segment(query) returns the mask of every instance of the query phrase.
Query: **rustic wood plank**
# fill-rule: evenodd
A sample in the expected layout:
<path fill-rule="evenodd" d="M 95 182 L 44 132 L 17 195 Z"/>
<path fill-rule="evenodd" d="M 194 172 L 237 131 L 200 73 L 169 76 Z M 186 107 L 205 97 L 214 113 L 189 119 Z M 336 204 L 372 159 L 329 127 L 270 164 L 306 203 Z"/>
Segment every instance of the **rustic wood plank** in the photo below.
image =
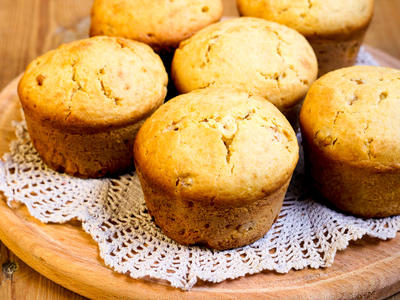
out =
<path fill-rule="evenodd" d="M 400 290 L 400 235 L 389 241 L 383 241 L 367 238 L 354 242 L 344 251 L 338 253 L 332 266 L 326 269 L 291 271 L 287 274 L 281 275 L 268 271 L 234 280 L 215 284 L 201 282 L 189 292 L 183 292 L 157 281 L 135 280 L 114 272 L 104 266 L 104 262 L 99 257 L 96 243 L 80 227 L 80 223 L 56 224 L 43 224 L 30 216 L 25 206 L 19 205 L 14 209 L 10 209 L 0 198 L 0 238 L 25 262 L 46 276 L 68 288 L 91 298 L 99 299 L 114 298 L 134 299 L 139 298 L 158 299 L 166 297 L 172 299 L 231 299 L 233 296 L 238 299 L 260 299 L 281 297 L 285 299 L 325 299 L 348 298 L 378 299 L 392 295 Z M 22 263 L 22 267 L 13 276 L 11 281 L 4 280 L 4 297 L 19 299 L 28 295 L 45 299 L 64 298 L 71 298 L 73 294 L 63 289 L 39 275 Z M 14 135 L 10 125 L 12 119 L 19 119 L 19 104 L 16 93 L 17 77 L 0 95 L 0 145 L 8 144 Z M 387 57 L 375 51 L 377 59 Z M 4 256 L 7 260 L 16 261 L 10 253 L 9 258 Z M 31 283 L 35 288 L 30 290 Z"/>
<path fill-rule="evenodd" d="M 59 45 L 60 41 L 60 37 L 58 33 L 64 29 L 73 27 L 78 22 L 89 15 L 92 1 L 90 0 L 0 0 L 0 87 L 1 89 L 13 78 L 23 71 L 27 64 L 37 56 Z"/>
<path fill-rule="evenodd" d="M 12 253 L 2 244 L 0 252 L 1 253 L 1 257 L 0 261 L 2 266 L 2 271 L 0 277 L 0 299 L 24 299 L 28 300 L 33 299 L 44 299 L 65 300 L 69 299 L 74 300 L 79 300 L 84 298 L 56 284 L 38 273 L 24 263 Z"/>
<path fill-rule="evenodd" d="M 82 19 L 88 16 L 92 0 L 1 0 L 0 5 L 0 87 L 2 89 L 10 80 L 23 71 L 27 64 L 37 56 L 57 46 L 60 42 L 60 32 L 72 27 Z M 16 264 L 19 268 L 11 275 L 7 275 L 3 272 L 0 273 L 0 299 L 82 299 L 84 298 L 58 285 L 44 277 L 29 267 L 6 248 L 0 240 L 0 266 L 5 266 L 9 264 Z"/>
<path fill-rule="evenodd" d="M 69 30 L 88 16 L 92 0 L 0 0 L 0 89 L 4 87 L 8 82 L 24 70 L 25 66 L 35 57 L 58 45 L 66 35 L 59 34 Z M 47 279 L 27 266 L 13 254 L 0 242 L 0 265 L 9 262 L 17 262 L 18 270 L 10 276 L 6 276 L 2 271 L 0 274 L 0 299 L 81 299 L 83 298 L 63 288 Z M 376 6 L 375 15 L 369 31 L 366 37 L 366 44 L 379 48 L 396 57 L 400 58 L 400 30 L 400 0 L 376 0 Z M 225 0 L 225 15 L 232 15 L 236 10 L 234 2 L 230 0 Z M 400 299 L 400 296 L 396 296 L 392 299 Z"/>
<path fill-rule="evenodd" d="M 381 50 L 395 57 L 400 59 L 400 0 L 375 0 L 375 10 L 373 19 L 365 38 L 365 43 Z"/>

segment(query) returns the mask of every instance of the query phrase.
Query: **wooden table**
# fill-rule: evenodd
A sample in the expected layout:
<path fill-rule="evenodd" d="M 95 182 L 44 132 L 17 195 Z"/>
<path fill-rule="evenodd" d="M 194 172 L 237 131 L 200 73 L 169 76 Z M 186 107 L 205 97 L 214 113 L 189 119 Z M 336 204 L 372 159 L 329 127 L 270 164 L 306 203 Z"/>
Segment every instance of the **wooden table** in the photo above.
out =
<path fill-rule="evenodd" d="M 28 63 L 37 56 L 55 47 L 68 37 L 80 22 L 84 22 L 89 14 L 92 0 L 0 0 L 0 90 L 4 87 L 9 81 L 22 72 Z M 83 299 L 82 297 L 50 281 L 26 265 L 0 242 L 0 264 L 2 268 L 0 275 L 0 299 L 64 299 Z M 400 59 L 400 0 L 376 0 L 376 9 L 374 18 L 366 38 L 366 43 L 374 47 L 382 50 L 395 57 Z M 232 0 L 225 0 L 225 11 L 234 12 L 235 8 Z M 395 296 L 391 299 L 400 299 L 400 296 Z"/>

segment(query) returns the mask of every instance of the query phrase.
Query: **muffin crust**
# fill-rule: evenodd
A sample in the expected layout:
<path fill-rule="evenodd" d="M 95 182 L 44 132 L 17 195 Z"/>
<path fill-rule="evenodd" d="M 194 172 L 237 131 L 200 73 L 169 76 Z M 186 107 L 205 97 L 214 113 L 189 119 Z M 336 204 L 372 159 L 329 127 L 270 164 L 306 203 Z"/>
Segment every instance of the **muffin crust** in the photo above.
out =
<path fill-rule="evenodd" d="M 400 97 L 400 71 L 382 67 L 358 66 L 334 71 L 320 78 L 311 88 L 303 105 L 300 116 L 300 121 L 308 164 L 315 183 L 321 194 L 339 208 L 350 213 L 366 217 L 381 217 L 400 214 L 400 140 L 400 107 L 398 101 Z"/>
<path fill-rule="evenodd" d="M 241 15 L 257 17 L 283 24 L 300 32 L 308 38 L 316 37 L 337 38 L 350 37 L 361 28 L 365 28 L 369 23 L 373 13 L 374 0 L 294 0 L 286 1 L 264 0 L 237 0 L 238 9 Z"/>
<path fill-rule="evenodd" d="M 312 49 L 304 37 L 288 27 L 256 18 L 237 18 L 209 26 L 182 43 L 175 53 L 172 64 L 172 76 L 178 91 L 185 93 L 197 89 L 211 86 L 216 87 L 231 86 L 247 92 L 252 95 L 258 95 L 262 96 L 283 111 L 290 109 L 301 101 L 309 87 L 317 75 L 317 62 Z"/>
<path fill-rule="evenodd" d="M 194 91 L 175 98 L 161 107 L 145 123 L 139 132 L 134 145 L 135 164 L 143 189 L 147 205 L 156 222 L 168 236 L 183 244 L 201 243 L 216 249 L 224 249 L 242 246 L 260 238 L 271 226 L 279 211 L 288 185 L 298 158 L 298 147 L 296 137 L 288 122 L 274 106 L 260 97 L 249 97 L 246 93 L 215 88 Z M 238 233 L 239 228 L 245 228 L 242 233 Z"/>
<path fill-rule="evenodd" d="M 373 0 L 300 0 L 288 1 L 260 0 L 237 0 L 238 9 L 241 15 L 257 17 L 280 23 L 295 29 L 305 36 L 312 46 L 318 58 L 319 70 L 320 76 L 332 70 L 353 65 L 357 56 L 358 51 L 370 22 L 372 18 L 374 2 Z"/>
<path fill-rule="evenodd" d="M 189 37 L 197 31 L 206 26 L 219 20 L 222 15 L 222 4 L 221 0 L 176 0 L 172 1 L 166 0 L 95 0 L 92 9 L 90 35 L 93 36 L 98 35 L 119 36 L 143 42 L 149 45 L 159 52 L 168 52 L 174 50 L 179 44 L 183 40 Z"/>
<path fill-rule="evenodd" d="M 139 124 L 153 112 L 163 101 L 166 93 L 167 75 L 160 59 L 147 45 L 121 38 L 97 37 L 63 45 L 34 60 L 28 67 L 18 86 L 18 91 L 32 141 L 46 163 L 56 169 L 61 169 L 70 174 L 85 177 L 97 177 L 127 169 L 132 166 L 132 155 L 130 149 Z"/>

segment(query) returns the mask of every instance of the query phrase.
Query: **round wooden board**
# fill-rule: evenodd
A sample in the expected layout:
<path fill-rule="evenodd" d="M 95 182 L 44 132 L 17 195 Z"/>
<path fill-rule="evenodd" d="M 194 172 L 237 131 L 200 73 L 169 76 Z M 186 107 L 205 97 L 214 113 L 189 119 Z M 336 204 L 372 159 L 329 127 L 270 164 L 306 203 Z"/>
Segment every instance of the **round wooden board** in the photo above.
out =
<path fill-rule="evenodd" d="M 400 291 L 400 235 L 389 241 L 382 241 L 366 238 L 353 243 L 345 250 L 337 254 L 333 266 L 325 269 L 306 269 L 299 271 L 290 271 L 287 275 L 268 271 L 216 284 L 200 282 L 189 293 L 171 287 L 165 283 L 152 280 L 135 280 L 123 275 L 115 273 L 106 267 L 99 255 L 96 243 L 81 228 L 79 222 L 71 222 L 67 224 L 43 224 L 30 216 L 25 206 L 18 205 L 13 209 L 9 208 L 4 201 L 0 201 L 0 238 L 6 246 L 25 262 L 40 273 L 59 284 L 86 297 L 98 299 L 206 299 L 259 299 L 274 298 L 297 299 L 301 298 L 320 299 L 383 298 Z M 8 85 L 0 95 L 0 154 L 7 152 L 10 141 L 16 137 L 10 121 L 19 119 L 19 103 L 16 93 L 18 78 Z M 367 47 L 369 52 L 383 65 L 400 68 L 400 61 L 375 49 Z"/>

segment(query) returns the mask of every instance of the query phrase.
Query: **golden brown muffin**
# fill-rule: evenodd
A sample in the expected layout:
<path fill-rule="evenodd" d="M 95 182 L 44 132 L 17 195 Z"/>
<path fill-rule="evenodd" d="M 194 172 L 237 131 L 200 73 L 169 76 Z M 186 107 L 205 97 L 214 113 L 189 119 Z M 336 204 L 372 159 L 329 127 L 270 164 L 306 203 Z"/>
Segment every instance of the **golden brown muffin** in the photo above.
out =
<path fill-rule="evenodd" d="M 312 49 L 306 39 L 294 30 L 279 24 L 255 18 L 236 18 L 212 25 L 200 31 L 189 39 L 181 43 L 174 56 L 172 66 L 172 77 L 178 91 L 184 93 L 197 89 L 212 86 L 232 86 L 247 92 L 252 95 L 260 95 L 275 105 L 283 112 L 288 111 L 302 100 L 312 82 L 317 78 L 317 61 Z"/>
<path fill-rule="evenodd" d="M 339 70 L 326 74 L 313 84 L 305 100 L 301 111 L 300 118 L 304 146 L 310 172 L 318 189 L 322 195 L 340 209 L 353 214 L 365 217 L 382 217 L 400 214 L 400 71 L 388 68 L 365 66 L 358 66 Z"/>
<path fill-rule="evenodd" d="M 215 249 L 225 249 L 239 247 L 253 242 L 264 235 L 276 219 L 298 158 L 298 146 L 296 137 L 290 125 L 283 115 L 270 103 L 258 96 L 250 96 L 246 93 L 223 89 L 209 88 L 178 96 L 159 108 L 144 124 L 137 136 L 134 146 L 135 163 L 149 211 L 166 235 L 184 245 L 202 244 Z"/>
<path fill-rule="evenodd" d="M 19 84 L 18 91 L 28 128 L 33 144 L 45 163 L 54 169 L 73 175 L 83 177 L 99 177 L 120 172 L 133 167 L 132 150 L 134 137 L 141 124 L 163 101 L 166 94 L 167 75 L 161 60 L 150 47 L 144 44 L 120 38 L 97 37 L 78 41 L 63 45 L 34 60 L 27 68 Z"/>
<path fill-rule="evenodd" d="M 90 35 L 93 36 L 97 35 L 118 36 L 140 41 L 149 45 L 159 52 L 168 52 L 174 50 L 179 44 L 183 40 L 189 37 L 197 31 L 206 26 L 217 21 L 221 18 L 223 9 L 221 0 L 154 0 L 150 1 L 146 0 L 95 0 L 92 9 Z"/>
<path fill-rule="evenodd" d="M 336 69 L 353 65 L 357 57 L 358 51 L 372 17 L 374 0 L 295 0 L 287 1 L 265 0 L 237 0 L 238 9 L 241 15 L 257 17 L 280 23 L 295 29 L 305 36 L 311 44 L 318 58 L 319 70 L 319 76 L 328 72 Z"/>

